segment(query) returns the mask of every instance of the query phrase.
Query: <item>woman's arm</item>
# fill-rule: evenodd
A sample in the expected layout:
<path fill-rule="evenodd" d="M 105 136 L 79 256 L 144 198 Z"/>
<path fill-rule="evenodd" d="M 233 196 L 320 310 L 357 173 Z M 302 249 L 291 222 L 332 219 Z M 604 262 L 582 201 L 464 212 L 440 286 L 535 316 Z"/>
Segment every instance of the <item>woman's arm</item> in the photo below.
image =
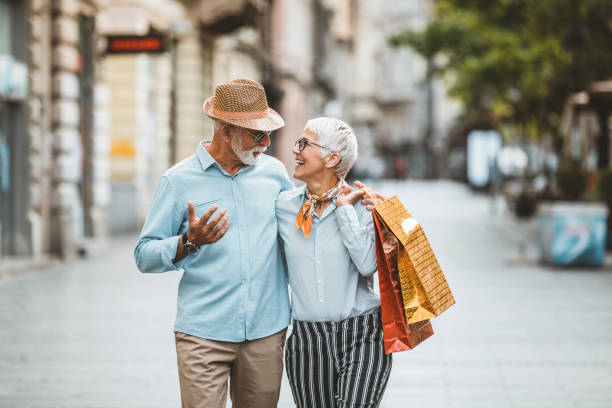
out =
<path fill-rule="evenodd" d="M 336 202 L 341 201 L 341 205 L 336 210 L 336 216 L 338 221 L 343 242 L 348 251 L 352 261 L 361 275 L 368 277 L 375 273 L 377 268 L 372 213 L 360 204 L 353 205 L 349 203 L 344 204 L 340 198 Z M 362 196 L 358 195 L 356 201 Z"/>

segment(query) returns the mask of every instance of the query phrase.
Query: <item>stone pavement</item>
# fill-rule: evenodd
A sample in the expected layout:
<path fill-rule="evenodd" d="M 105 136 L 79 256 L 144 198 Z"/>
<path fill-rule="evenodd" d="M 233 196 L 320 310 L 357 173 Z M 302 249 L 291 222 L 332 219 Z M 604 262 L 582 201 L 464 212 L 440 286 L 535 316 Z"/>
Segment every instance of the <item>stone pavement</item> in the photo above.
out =
<path fill-rule="evenodd" d="M 535 221 L 519 224 L 506 215 L 491 215 L 487 197 L 472 195 L 464 186 L 449 182 L 389 182 L 376 185 L 381 192 L 395 192 L 424 227 L 458 303 L 433 322 L 436 334 L 414 350 L 395 354 L 392 374 L 382 407 L 600 407 L 612 408 L 612 268 L 557 270 L 536 264 Z M 48 269 L 0 280 L 0 407 L 180 407 L 172 329 L 179 272 L 145 276 L 137 271 L 131 256 L 136 237 L 115 238 L 107 253 Z M 293 407 L 290 391 L 285 379 L 279 407 Z"/>

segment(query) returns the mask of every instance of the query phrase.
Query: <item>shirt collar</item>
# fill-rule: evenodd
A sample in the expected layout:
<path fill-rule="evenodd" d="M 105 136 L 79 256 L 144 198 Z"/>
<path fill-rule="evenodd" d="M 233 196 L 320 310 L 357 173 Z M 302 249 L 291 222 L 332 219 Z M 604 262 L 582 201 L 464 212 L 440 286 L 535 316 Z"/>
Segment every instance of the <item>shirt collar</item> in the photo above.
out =
<path fill-rule="evenodd" d="M 296 197 L 298 196 L 302 199 L 303 199 L 305 195 L 306 185 L 304 184 L 300 186 L 296 188 L 295 188 L 294 192 Z"/>
<path fill-rule="evenodd" d="M 207 145 L 210 145 L 211 141 L 203 141 L 198 144 L 196 151 L 196 155 L 198 158 L 202 167 L 202 170 L 205 171 L 212 165 L 216 165 L 219 170 L 224 174 L 229 175 L 208 152 L 206 148 Z M 245 165 L 233 176 L 235 176 L 251 168 L 252 166 Z"/>
<path fill-rule="evenodd" d="M 202 167 L 202 170 L 205 171 L 212 165 L 216 163 L 216 162 L 213 158 L 208 152 L 204 146 L 205 142 L 200 142 L 196 150 L 196 155 L 198 158 Z"/>

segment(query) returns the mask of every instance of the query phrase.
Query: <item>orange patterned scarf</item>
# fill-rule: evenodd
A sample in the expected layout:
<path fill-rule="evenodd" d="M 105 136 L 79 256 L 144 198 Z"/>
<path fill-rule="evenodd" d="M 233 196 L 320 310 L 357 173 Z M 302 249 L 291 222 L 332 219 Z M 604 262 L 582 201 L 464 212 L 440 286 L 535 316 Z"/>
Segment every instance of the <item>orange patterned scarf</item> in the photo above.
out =
<path fill-rule="evenodd" d="M 306 239 L 310 235 L 315 207 L 318 202 L 325 202 L 333 199 L 342 192 L 343 180 L 339 180 L 337 184 L 329 190 L 323 194 L 319 195 L 311 193 L 306 186 L 305 195 L 307 199 L 297 214 L 296 223 L 296 228 L 302 230 Z"/>

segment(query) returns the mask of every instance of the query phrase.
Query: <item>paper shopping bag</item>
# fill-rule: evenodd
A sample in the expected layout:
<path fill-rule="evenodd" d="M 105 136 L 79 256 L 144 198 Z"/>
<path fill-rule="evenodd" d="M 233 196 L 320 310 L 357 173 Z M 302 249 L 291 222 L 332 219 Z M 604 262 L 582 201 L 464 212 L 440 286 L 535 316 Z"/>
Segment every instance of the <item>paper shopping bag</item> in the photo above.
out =
<path fill-rule="evenodd" d="M 381 310 L 385 353 L 387 354 L 411 349 L 432 335 L 434 331 L 429 320 L 408 324 L 405 318 L 401 283 L 399 278 L 398 263 L 398 255 L 403 248 L 393 233 L 378 219 L 377 215 L 373 212 L 375 231 L 375 237 L 378 273 L 381 298 Z"/>
<path fill-rule="evenodd" d="M 397 197 L 394 196 L 375 206 L 375 217 L 398 239 L 400 246 L 398 250 L 397 265 L 403 300 L 405 318 L 407 323 L 414 323 L 438 316 L 456 302 L 439 264 L 420 224 L 408 212 Z"/>

